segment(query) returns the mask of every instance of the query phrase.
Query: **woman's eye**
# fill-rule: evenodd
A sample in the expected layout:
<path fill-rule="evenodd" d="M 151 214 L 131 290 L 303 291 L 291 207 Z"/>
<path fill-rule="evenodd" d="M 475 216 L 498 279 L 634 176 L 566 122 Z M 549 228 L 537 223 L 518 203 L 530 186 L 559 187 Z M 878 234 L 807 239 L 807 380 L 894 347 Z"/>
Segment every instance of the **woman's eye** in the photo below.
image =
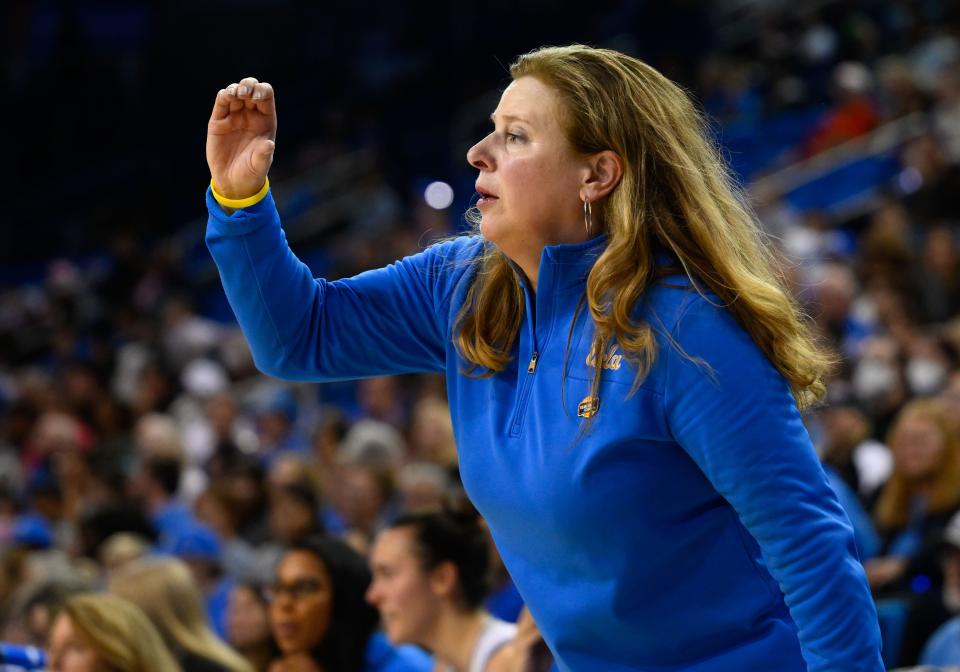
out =
<path fill-rule="evenodd" d="M 508 143 L 516 143 L 523 142 L 524 138 L 522 134 L 515 133 L 511 132 L 506 132 L 506 138 Z"/>

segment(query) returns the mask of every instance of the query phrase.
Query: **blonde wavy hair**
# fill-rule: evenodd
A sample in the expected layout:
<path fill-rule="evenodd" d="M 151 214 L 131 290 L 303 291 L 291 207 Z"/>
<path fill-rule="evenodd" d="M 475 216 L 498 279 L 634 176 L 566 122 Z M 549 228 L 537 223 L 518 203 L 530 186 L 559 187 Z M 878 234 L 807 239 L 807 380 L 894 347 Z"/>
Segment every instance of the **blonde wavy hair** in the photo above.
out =
<path fill-rule="evenodd" d="M 909 416 L 919 416 L 934 425 L 942 437 L 944 447 L 940 462 L 936 470 L 927 505 L 927 514 L 946 512 L 960 505 L 960 491 L 956 488 L 960 480 L 960 439 L 954 430 L 947 412 L 942 403 L 935 399 L 920 399 L 909 403 L 898 413 L 886 436 L 887 445 L 896 453 L 895 443 L 900 426 Z M 879 526 L 888 530 L 901 529 L 907 525 L 911 507 L 911 499 L 916 493 L 916 484 L 909 482 L 897 466 L 878 498 L 874 513 L 874 517 Z"/>
<path fill-rule="evenodd" d="M 511 78 L 535 77 L 558 93 L 565 132 L 574 150 L 584 155 L 612 149 L 623 161 L 623 178 L 607 198 L 595 204 L 594 217 L 607 232 L 607 245 L 588 275 L 585 299 L 595 328 L 592 352 L 596 362 L 616 343 L 638 371 L 634 389 L 641 383 L 656 360 L 657 348 L 652 326 L 631 317 L 639 298 L 659 278 L 653 254 L 657 242 L 674 253 L 688 276 L 712 289 L 787 381 L 801 410 L 821 401 L 826 393 L 825 380 L 837 359 L 817 341 L 809 320 L 789 291 L 774 250 L 742 196 L 708 130 L 707 123 L 685 91 L 644 62 L 619 52 L 576 44 L 563 47 L 545 47 L 520 56 L 510 69 Z M 468 363 L 465 374 L 487 376 L 505 369 L 523 317 L 524 303 L 522 288 L 505 254 L 488 244 L 453 328 L 454 343 Z M 594 367 L 593 396 L 597 393 L 603 366 Z M 479 228 L 480 212 L 472 208 L 466 215 Z"/>
<path fill-rule="evenodd" d="M 200 596 L 200 589 L 185 563 L 175 558 L 145 558 L 128 563 L 111 577 L 109 588 L 111 592 L 131 600 L 144 611 L 170 646 L 214 661 L 234 672 L 253 672 L 253 668 L 242 656 L 217 637 L 210 627 Z"/>
<path fill-rule="evenodd" d="M 136 670 L 140 672 L 180 672 L 181 668 L 170 652 L 156 629 L 141 609 L 129 601 L 118 596 L 103 594 L 84 593 L 73 596 L 66 600 L 60 613 L 68 616 L 74 628 L 88 640 L 109 669 L 120 671 Z"/>

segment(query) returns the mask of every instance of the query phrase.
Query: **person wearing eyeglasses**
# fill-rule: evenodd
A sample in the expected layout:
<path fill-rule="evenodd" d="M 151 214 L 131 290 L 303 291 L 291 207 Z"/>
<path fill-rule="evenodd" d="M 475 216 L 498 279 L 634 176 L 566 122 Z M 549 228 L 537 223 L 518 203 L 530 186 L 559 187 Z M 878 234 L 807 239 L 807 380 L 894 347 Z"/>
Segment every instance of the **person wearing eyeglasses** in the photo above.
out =
<path fill-rule="evenodd" d="M 431 657 L 411 647 L 394 648 L 377 630 L 378 614 L 364 599 L 371 577 L 366 561 L 343 541 L 330 537 L 313 536 L 303 539 L 284 553 L 276 569 L 274 581 L 263 591 L 269 605 L 270 628 L 281 655 L 268 666 L 269 672 L 429 672 L 433 665 Z"/>

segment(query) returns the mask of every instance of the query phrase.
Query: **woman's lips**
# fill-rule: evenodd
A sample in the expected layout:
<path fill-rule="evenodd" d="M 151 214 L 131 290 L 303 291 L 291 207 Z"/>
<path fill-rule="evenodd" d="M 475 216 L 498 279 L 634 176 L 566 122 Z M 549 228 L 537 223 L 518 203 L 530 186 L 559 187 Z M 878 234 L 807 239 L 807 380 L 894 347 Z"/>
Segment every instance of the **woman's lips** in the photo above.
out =
<path fill-rule="evenodd" d="M 275 634 L 277 638 L 285 640 L 295 637 L 299 630 L 299 624 L 288 622 L 283 623 L 277 623 L 275 626 Z"/>
<path fill-rule="evenodd" d="M 499 199 L 498 197 L 480 186 L 478 182 L 475 186 L 475 190 L 479 196 L 476 206 L 481 207 L 490 204 Z"/>

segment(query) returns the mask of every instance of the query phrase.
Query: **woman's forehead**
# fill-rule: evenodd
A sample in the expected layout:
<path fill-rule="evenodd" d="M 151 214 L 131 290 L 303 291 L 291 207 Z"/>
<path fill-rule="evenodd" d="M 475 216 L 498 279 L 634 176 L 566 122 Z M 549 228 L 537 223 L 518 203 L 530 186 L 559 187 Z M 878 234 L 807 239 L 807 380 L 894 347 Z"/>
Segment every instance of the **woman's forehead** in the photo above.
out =
<path fill-rule="evenodd" d="M 495 122 L 499 120 L 506 122 L 518 120 L 537 127 L 545 127 L 558 124 L 557 98 L 555 92 L 550 87 L 534 77 L 526 76 L 513 81 L 504 91 L 497 107 L 491 117 Z"/>
<path fill-rule="evenodd" d="M 296 549 L 284 556 L 277 568 L 277 573 L 289 576 L 294 575 L 301 576 L 305 575 L 314 576 L 318 575 L 322 576 L 326 574 L 327 570 L 322 560 L 312 552 Z"/>
<path fill-rule="evenodd" d="M 413 551 L 413 542 L 412 531 L 407 527 L 400 527 L 398 528 L 389 528 L 383 531 L 379 536 L 374 545 L 373 553 L 379 560 L 386 561 L 395 561 L 407 555 L 412 555 Z"/>

